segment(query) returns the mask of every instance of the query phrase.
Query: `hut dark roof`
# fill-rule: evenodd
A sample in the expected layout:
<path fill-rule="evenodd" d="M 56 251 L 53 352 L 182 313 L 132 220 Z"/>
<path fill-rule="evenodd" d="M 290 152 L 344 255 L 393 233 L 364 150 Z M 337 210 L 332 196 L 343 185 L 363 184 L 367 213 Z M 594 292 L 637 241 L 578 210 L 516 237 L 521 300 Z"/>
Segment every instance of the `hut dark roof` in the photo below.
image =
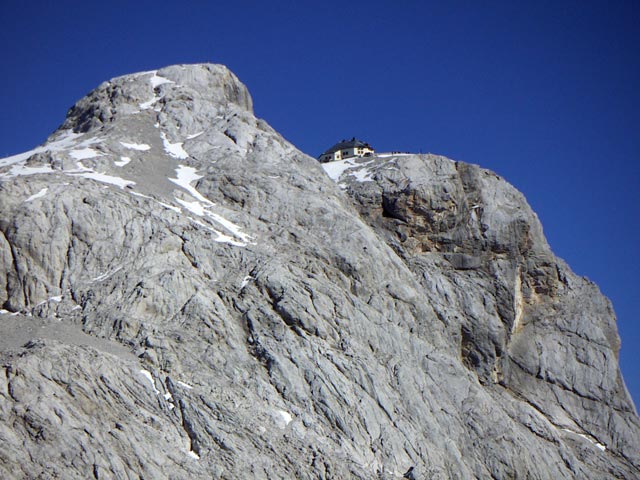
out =
<path fill-rule="evenodd" d="M 334 152 L 345 149 L 358 148 L 366 148 L 373 149 L 368 143 L 364 142 L 353 137 L 351 140 L 343 140 L 333 146 L 324 152 L 322 155 L 334 153 Z"/>

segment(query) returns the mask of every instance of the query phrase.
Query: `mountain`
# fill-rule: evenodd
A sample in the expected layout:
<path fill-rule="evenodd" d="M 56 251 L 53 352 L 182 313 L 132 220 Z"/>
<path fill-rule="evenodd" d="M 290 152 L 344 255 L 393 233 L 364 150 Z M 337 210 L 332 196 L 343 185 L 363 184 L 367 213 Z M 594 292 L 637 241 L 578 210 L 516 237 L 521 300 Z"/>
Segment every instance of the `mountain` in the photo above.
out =
<path fill-rule="evenodd" d="M 539 221 L 521 194 L 496 174 L 475 166 L 433 155 L 382 155 L 322 164 L 297 150 L 262 120 L 255 118 L 248 90 L 222 65 L 178 65 L 105 81 L 71 108 L 64 123 L 41 147 L 0 161 L 0 361 L 0 477 L 5 478 L 109 478 L 493 479 L 636 478 L 640 475 L 640 422 L 618 367 L 619 340 L 612 306 L 593 283 L 576 275 L 550 251 Z"/>

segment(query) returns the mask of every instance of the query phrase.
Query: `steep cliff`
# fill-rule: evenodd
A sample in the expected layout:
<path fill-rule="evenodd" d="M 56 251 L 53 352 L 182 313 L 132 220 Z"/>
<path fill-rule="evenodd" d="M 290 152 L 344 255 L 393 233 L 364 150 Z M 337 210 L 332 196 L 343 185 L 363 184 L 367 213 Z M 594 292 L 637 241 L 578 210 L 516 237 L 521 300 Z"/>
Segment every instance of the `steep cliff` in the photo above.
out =
<path fill-rule="evenodd" d="M 593 284 L 577 276 L 549 250 L 537 218 L 519 192 L 488 170 L 430 155 L 379 156 L 322 165 L 295 149 L 253 113 L 250 94 L 231 72 L 218 65 L 184 65 L 117 78 L 103 84 L 71 108 L 65 122 L 40 148 L 0 161 L 0 355 L 4 371 L 0 378 L 0 476 L 7 478 L 637 478 L 640 474 L 640 422 L 621 378 L 617 359 L 619 343 L 612 307 Z"/>

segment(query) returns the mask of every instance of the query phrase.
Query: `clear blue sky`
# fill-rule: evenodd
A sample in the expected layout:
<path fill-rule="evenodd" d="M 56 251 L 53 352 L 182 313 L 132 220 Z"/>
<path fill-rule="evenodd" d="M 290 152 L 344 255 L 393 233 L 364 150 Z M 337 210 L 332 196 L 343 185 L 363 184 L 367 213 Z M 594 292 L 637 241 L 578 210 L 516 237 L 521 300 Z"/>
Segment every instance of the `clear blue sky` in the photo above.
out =
<path fill-rule="evenodd" d="M 487 2 L 429 1 L 245 1 L 26 1 L 2 0 L 0 4 L 0 101 L 0 156 L 22 152 L 42 142 L 63 120 L 68 107 L 104 80 L 120 75 L 180 63 L 213 62 L 226 64 L 251 89 L 257 113 L 299 148 L 314 157 L 341 138 L 358 136 L 378 149 L 437 153 L 492 169 L 523 191 L 541 220 L 553 250 L 577 272 L 595 281 L 613 302 L 622 339 L 621 361 L 625 380 L 637 404 L 640 400 L 640 283 L 640 113 L 640 1 L 491 1 Z"/>

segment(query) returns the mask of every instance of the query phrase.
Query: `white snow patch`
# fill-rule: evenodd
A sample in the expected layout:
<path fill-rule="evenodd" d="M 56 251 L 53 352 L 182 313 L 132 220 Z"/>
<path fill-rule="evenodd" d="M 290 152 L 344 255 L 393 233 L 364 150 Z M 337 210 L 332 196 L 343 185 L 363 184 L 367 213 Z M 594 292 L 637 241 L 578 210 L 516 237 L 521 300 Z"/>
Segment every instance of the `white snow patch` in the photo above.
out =
<path fill-rule="evenodd" d="M 77 305 L 70 310 L 73 311 L 78 310 L 82 308 L 80 305 Z"/>
<path fill-rule="evenodd" d="M 363 163 L 357 163 L 355 160 L 360 157 L 354 157 L 346 159 L 321 164 L 325 171 L 335 182 L 339 181 L 341 177 L 345 172 L 355 177 L 358 182 L 372 181 L 371 173 L 367 168 L 373 161 L 373 160 Z"/>
<path fill-rule="evenodd" d="M 150 146 L 146 144 L 128 143 L 124 142 L 120 142 L 121 145 L 126 148 L 141 151 L 146 151 L 150 149 L 151 148 Z"/>
<path fill-rule="evenodd" d="M 232 245 L 241 247 L 245 246 L 251 238 L 250 236 L 240 232 L 239 227 L 236 226 L 222 217 L 213 213 L 198 202 L 187 202 L 176 198 L 177 201 L 185 206 L 185 207 L 201 217 L 206 216 L 217 221 L 220 219 L 234 226 L 236 230 L 242 238 L 242 242 L 231 236 L 224 234 L 212 227 L 192 217 L 187 216 L 188 219 L 197 225 L 208 230 L 216 235 L 215 242 L 222 243 L 228 243 Z M 199 214 L 201 207 L 203 214 Z"/>
<path fill-rule="evenodd" d="M 142 375 L 149 381 L 152 387 L 155 394 L 160 394 L 160 391 L 156 389 L 154 378 L 153 380 L 152 373 L 147 370 L 143 369 L 138 372 Z"/>
<path fill-rule="evenodd" d="M 146 110 L 148 109 L 160 99 L 159 97 L 155 97 L 150 100 L 139 104 L 139 108 L 142 110 Z"/>
<path fill-rule="evenodd" d="M 137 192 L 133 191 L 130 192 L 130 193 L 135 196 L 140 197 L 147 199 L 154 200 L 153 197 Z"/>
<path fill-rule="evenodd" d="M 196 453 L 194 451 L 190 450 L 187 454 L 188 456 L 197 460 L 201 459 L 200 458 L 200 456 Z"/>
<path fill-rule="evenodd" d="M 167 138 L 165 132 L 161 132 L 161 136 L 163 143 L 164 148 L 167 153 L 173 157 L 179 159 L 185 159 L 189 157 L 189 154 L 182 148 L 183 142 L 171 143 Z"/>
<path fill-rule="evenodd" d="M 168 204 L 161 202 L 157 202 L 164 207 L 169 209 L 177 213 L 181 213 L 181 209 L 178 207 Z"/>
<path fill-rule="evenodd" d="M 99 282 L 105 280 L 123 268 L 119 267 L 113 270 L 114 271 L 107 272 L 96 277 L 91 280 L 93 282 Z"/>
<path fill-rule="evenodd" d="M 29 167 L 22 165 L 13 165 L 10 171 L 5 174 L 0 174 L 0 177 L 9 178 L 20 176 L 25 176 L 46 173 L 53 173 L 54 171 L 50 164 L 48 165 L 36 167 Z"/>
<path fill-rule="evenodd" d="M 76 173 L 70 173 L 70 175 L 77 176 L 94 180 L 104 183 L 115 185 L 121 188 L 124 188 L 129 185 L 135 185 L 135 182 L 118 177 L 108 175 L 94 172 L 89 170 L 88 172 Z"/>
<path fill-rule="evenodd" d="M 254 279 L 254 277 L 248 275 L 246 276 L 245 276 L 242 282 L 240 287 L 241 289 L 245 287 L 250 281 Z"/>
<path fill-rule="evenodd" d="M 355 164 L 349 159 L 341 160 L 325 163 L 322 164 L 322 167 L 332 180 L 337 182 L 340 178 L 343 173 L 348 169 L 354 167 Z"/>
<path fill-rule="evenodd" d="M 24 165 L 25 161 L 35 154 L 45 152 L 58 152 L 78 147 L 70 152 L 69 155 L 78 160 L 86 158 L 91 158 L 103 155 L 88 147 L 90 145 L 104 141 L 99 138 L 89 138 L 78 144 L 77 140 L 82 134 L 73 133 L 70 129 L 60 134 L 57 139 L 29 151 L 5 158 L 0 160 L 0 168 L 8 166 L 12 166 L 11 170 L 5 174 L 0 174 L 0 178 L 11 178 L 17 176 L 22 176 L 56 172 L 50 165 L 31 167 Z"/>
<path fill-rule="evenodd" d="M 102 155 L 94 150 L 94 149 L 86 147 L 88 148 L 84 148 L 76 150 L 73 150 L 68 154 L 76 160 L 91 159 Z"/>
<path fill-rule="evenodd" d="M 0 314 L 4 314 L 11 313 L 8 310 L 4 309 L 0 309 Z"/>
<path fill-rule="evenodd" d="M 182 387 L 191 390 L 189 389 L 193 389 L 193 387 L 192 386 L 180 381 L 176 381 L 177 385 L 181 386 Z"/>
<path fill-rule="evenodd" d="M 228 235 L 222 234 L 222 233 L 210 228 L 210 230 L 217 234 L 217 238 L 213 241 L 220 243 L 227 243 L 236 246 L 241 247 L 246 246 L 246 243 L 244 242 L 239 241 Z"/>
<path fill-rule="evenodd" d="M 201 202 L 197 201 L 189 202 L 176 198 L 176 201 L 182 205 L 188 210 L 195 214 L 195 215 L 202 216 L 205 214 L 205 208 Z"/>
<path fill-rule="evenodd" d="M 201 132 L 195 133 L 197 134 L 188 135 L 187 138 L 188 139 L 190 140 L 196 138 L 204 133 L 202 130 Z"/>
<path fill-rule="evenodd" d="M 152 201 L 168 209 L 172 210 L 177 213 L 181 213 L 182 211 L 179 207 L 161 202 L 152 197 L 138 192 L 132 191 L 128 192 L 135 196 L 144 198 Z"/>
<path fill-rule="evenodd" d="M 238 226 L 221 216 L 212 212 L 207 212 L 207 215 L 220 224 L 225 228 L 243 241 L 247 243 L 251 241 L 251 236 L 242 232 L 239 226 Z"/>
<path fill-rule="evenodd" d="M 177 178 L 169 178 L 169 180 L 186 190 L 196 201 L 191 202 L 176 198 L 176 201 L 182 205 L 185 209 L 200 217 L 207 217 L 219 224 L 242 241 L 239 241 L 212 228 L 197 220 L 189 218 L 195 223 L 211 231 L 217 235 L 216 242 L 220 242 L 229 243 L 236 246 L 244 246 L 251 241 L 251 236 L 242 232 L 240 227 L 218 214 L 213 212 L 211 209 L 215 204 L 200 194 L 190 183 L 203 177 L 195 172 L 197 172 L 195 168 L 181 165 L 176 169 Z"/>
<path fill-rule="evenodd" d="M 372 174 L 372 172 L 365 166 L 367 165 L 362 165 L 363 168 L 362 168 L 349 173 L 354 176 L 358 182 L 373 181 Z"/>
<path fill-rule="evenodd" d="M 594 440 L 593 438 L 581 433 L 576 432 L 569 429 L 563 428 L 562 430 L 566 432 L 568 432 L 578 436 L 588 441 L 594 445 L 599 449 L 602 451 L 606 451 L 606 446 Z"/>
<path fill-rule="evenodd" d="M 38 192 L 32 195 L 27 199 L 26 198 L 25 202 L 30 202 L 34 200 L 45 196 L 48 191 L 48 187 L 45 187 Z"/>
<path fill-rule="evenodd" d="M 58 140 L 53 141 L 44 146 L 37 147 L 31 150 L 8 157 L 0 159 L 0 167 L 11 165 L 26 160 L 34 154 L 49 151 L 53 152 L 63 150 L 75 146 L 75 140 L 83 134 L 74 133 L 72 130 L 67 130 L 61 134 Z"/>
<path fill-rule="evenodd" d="M 167 399 L 167 401 L 172 399 L 172 394 L 170 393 L 165 393 L 163 396 L 166 401 Z"/>
<path fill-rule="evenodd" d="M 52 301 L 58 303 L 62 301 L 62 295 L 58 295 L 60 296 L 54 296 L 49 298 L 48 301 Z"/>
<path fill-rule="evenodd" d="M 415 154 L 407 153 L 394 153 L 388 152 L 390 153 L 379 153 L 381 154 L 376 153 L 375 156 L 381 158 L 395 157 L 404 156 L 408 156 L 413 155 Z"/>
<path fill-rule="evenodd" d="M 115 161 L 114 164 L 119 167 L 123 167 L 129 163 L 131 162 L 131 158 L 126 156 L 120 156 L 121 160 L 119 161 Z"/>
<path fill-rule="evenodd" d="M 169 178 L 170 181 L 178 185 L 187 191 L 192 196 L 200 201 L 210 204 L 212 203 L 200 194 L 195 188 L 190 185 L 191 182 L 196 181 L 203 177 L 202 175 L 198 175 L 195 168 L 182 165 L 180 164 L 176 170 L 177 179 Z"/>
<path fill-rule="evenodd" d="M 158 76 L 156 72 L 153 72 L 154 74 L 150 79 L 151 84 L 154 89 L 158 86 L 164 84 L 169 84 L 176 83 L 164 77 Z"/>
<path fill-rule="evenodd" d="M 278 415 L 279 415 L 282 422 L 280 426 L 284 429 L 292 420 L 292 416 L 289 412 L 282 410 L 277 410 Z"/>
<path fill-rule="evenodd" d="M 69 171 L 68 173 L 91 172 L 92 170 L 89 168 L 85 167 L 81 161 L 79 161 L 75 163 L 77 168 L 78 169 Z"/>
<path fill-rule="evenodd" d="M 153 89 L 160 85 L 170 83 L 176 83 L 172 81 L 163 77 L 157 75 L 156 71 L 146 73 L 153 73 L 149 80 Z M 156 102 L 162 98 L 162 97 L 157 96 L 154 92 L 154 96 L 149 100 L 145 102 L 139 104 L 139 108 L 142 110 L 146 110 L 151 108 Z"/>

